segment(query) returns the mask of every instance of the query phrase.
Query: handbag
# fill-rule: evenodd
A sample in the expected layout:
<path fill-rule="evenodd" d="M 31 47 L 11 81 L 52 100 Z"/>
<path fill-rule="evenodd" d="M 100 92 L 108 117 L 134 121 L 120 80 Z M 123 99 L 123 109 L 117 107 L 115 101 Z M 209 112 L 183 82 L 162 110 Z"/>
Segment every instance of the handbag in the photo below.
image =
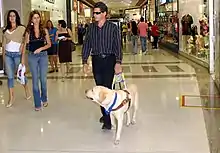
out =
<path fill-rule="evenodd" d="M 18 67 L 17 74 L 17 80 L 20 84 L 24 85 L 25 83 L 25 75 L 26 69 L 25 65 L 24 65 L 20 63 Z"/>
<path fill-rule="evenodd" d="M 152 36 L 150 36 L 150 42 L 154 42 L 154 37 Z"/>

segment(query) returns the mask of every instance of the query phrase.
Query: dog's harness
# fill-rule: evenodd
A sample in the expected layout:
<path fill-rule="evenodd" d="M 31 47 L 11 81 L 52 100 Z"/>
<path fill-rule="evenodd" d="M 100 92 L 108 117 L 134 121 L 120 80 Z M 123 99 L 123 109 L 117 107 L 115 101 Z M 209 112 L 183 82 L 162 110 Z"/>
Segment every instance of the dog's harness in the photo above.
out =
<path fill-rule="evenodd" d="M 111 106 L 110 106 L 108 110 L 105 110 L 105 111 L 107 115 L 110 114 L 111 111 L 117 111 L 118 110 L 128 103 L 128 110 L 127 108 L 126 113 L 129 109 L 131 105 L 131 99 L 129 97 L 130 93 L 126 90 L 122 90 L 127 94 L 126 99 L 124 99 L 118 107 L 114 109 L 113 108 L 116 103 L 117 99 L 117 93 L 115 93 L 115 97 L 113 102 Z"/>
<path fill-rule="evenodd" d="M 117 108 L 111 110 L 114 111 L 115 111 L 121 108 L 128 103 L 128 110 L 127 108 L 126 113 L 129 109 L 131 104 L 131 98 L 130 100 L 129 95 L 130 93 L 126 90 L 122 90 L 127 94 L 126 99 L 125 98 L 122 102 Z"/>

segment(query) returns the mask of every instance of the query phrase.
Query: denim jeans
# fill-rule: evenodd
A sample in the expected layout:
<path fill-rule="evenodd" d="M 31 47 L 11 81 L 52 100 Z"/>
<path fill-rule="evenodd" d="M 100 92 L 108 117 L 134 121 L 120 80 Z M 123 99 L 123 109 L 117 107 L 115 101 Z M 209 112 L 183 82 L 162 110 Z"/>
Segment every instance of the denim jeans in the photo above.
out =
<path fill-rule="evenodd" d="M 128 31 L 127 33 L 127 37 L 129 42 L 131 41 L 131 31 Z"/>
<path fill-rule="evenodd" d="M 136 54 L 138 53 L 138 36 L 134 35 L 131 36 L 131 37 L 133 49 L 133 53 Z"/>
<path fill-rule="evenodd" d="M 146 52 L 147 50 L 147 37 L 140 36 L 141 45 L 142 51 L 142 52 Z"/>
<path fill-rule="evenodd" d="M 5 54 L 5 62 L 4 60 L 5 64 L 6 72 L 8 79 L 8 88 L 13 88 L 14 86 L 14 80 L 15 74 L 21 61 L 21 54 L 18 50 L 18 52 L 14 52 L 6 51 Z M 25 78 L 26 83 L 27 83 L 27 79 Z"/>
<path fill-rule="evenodd" d="M 42 102 L 47 102 L 47 80 L 48 62 L 48 56 L 46 51 L 35 54 L 31 52 L 29 52 L 28 59 L 28 61 L 32 77 L 32 85 L 35 108 L 40 108 Z M 39 78 L 40 80 L 41 87 L 41 91 L 40 93 L 39 84 Z"/>

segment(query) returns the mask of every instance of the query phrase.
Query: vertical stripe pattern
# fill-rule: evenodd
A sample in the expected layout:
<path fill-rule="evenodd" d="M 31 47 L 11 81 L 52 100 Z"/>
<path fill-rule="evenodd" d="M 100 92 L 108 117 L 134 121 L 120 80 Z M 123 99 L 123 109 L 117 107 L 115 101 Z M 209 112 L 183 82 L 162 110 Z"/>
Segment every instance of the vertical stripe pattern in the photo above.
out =
<path fill-rule="evenodd" d="M 88 28 L 83 46 L 82 53 L 82 59 L 83 64 L 87 63 L 88 58 L 90 54 L 99 56 L 100 55 L 108 55 L 112 54 L 116 56 L 117 63 L 121 63 L 122 59 L 122 53 L 121 44 L 120 31 L 117 26 L 113 23 L 107 20 L 101 28 L 98 27 L 97 23 L 94 23 L 90 24 L 89 28 Z"/>

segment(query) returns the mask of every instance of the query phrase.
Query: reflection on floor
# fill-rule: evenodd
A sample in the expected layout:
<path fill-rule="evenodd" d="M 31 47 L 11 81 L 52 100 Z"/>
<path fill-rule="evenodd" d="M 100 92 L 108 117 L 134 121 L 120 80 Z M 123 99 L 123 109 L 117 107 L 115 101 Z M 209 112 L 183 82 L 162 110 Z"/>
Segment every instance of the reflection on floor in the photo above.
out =
<path fill-rule="evenodd" d="M 58 73 L 49 74 L 48 81 L 48 85 L 49 107 L 40 112 L 34 112 L 32 100 L 28 101 L 24 100 L 24 94 L 21 86 L 16 85 L 15 91 L 16 100 L 14 106 L 8 110 L 3 106 L 7 101 L 8 92 L 7 94 L 6 80 L 4 80 L 4 84 L 0 89 L 0 98 L 1 102 L 0 109 L 0 153 L 99 153 L 200 153 L 209 153 L 209 146 L 204 117 L 202 109 L 186 108 L 187 109 L 180 108 L 179 100 L 179 96 L 183 94 L 192 94 L 199 95 L 199 89 L 195 71 L 193 67 L 161 50 L 148 55 L 125 55 L 125 60 L 123 65 L 128 83 L 135 83 L 138 87 L 140 96 L 138 113 L 136 125 L 129 127 L 124 126 L 121 138 L 121 142 L 119 146 L 113 146 L 114 131 L 101 131 L 99 121 L 100 111 L 98 106 L 85 98 L 84 91 L 95 84 L 91 81 L 92 77 L 82 77 L 80 61 L 80 56 L 74 56 L 74 62 L 71 69 L 70 77 L 65 82 L 61 82 L 59 78 L 60 74 Z M 197 98 L 190 102 L 194 104 L 201 103 L 201 99 Z M 78 55 L 76 51 L 75 55 Z M 29 83 L 31 87 L 31 81 Z"/>

